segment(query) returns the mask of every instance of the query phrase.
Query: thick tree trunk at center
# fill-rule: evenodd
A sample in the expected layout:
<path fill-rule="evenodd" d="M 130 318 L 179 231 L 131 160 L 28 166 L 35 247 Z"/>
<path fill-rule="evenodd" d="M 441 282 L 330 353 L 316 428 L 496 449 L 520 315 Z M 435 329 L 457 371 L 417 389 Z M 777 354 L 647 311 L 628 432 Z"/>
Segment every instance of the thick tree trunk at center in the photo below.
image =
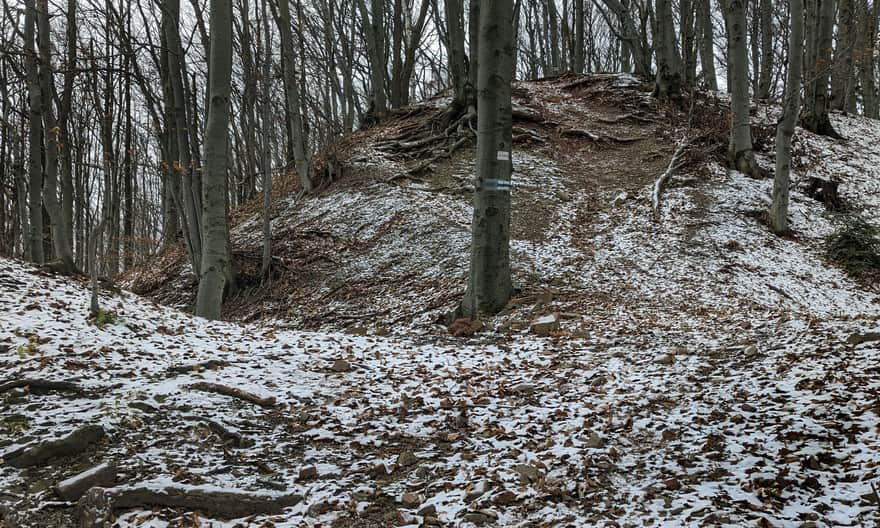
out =
<path fill-rule="evenodd" d="M 478 122 L 476 159 L 477 181 L 475 193 L 469 282 L 462 306 L 463 314 L 472 317 L 480 313 L 496 313 L 504 308 L 510 297 L 512 289 L 511 283 L 509 253 L 511 154 L 512 139 L 511 90 L 514 49 L 512 29 L 513 0 L 484 0 L 480 12 L 478 92 Z"/>
<path fill-rule="evenodd" d="M 211 40 L 209 64 L 209 104 L 205 135 L 205 157 L 203 183 L 204 192 L 202 218 L 203 232 L 203 250 L 201 262 L 201 272 L 196 311 L 197 315 L 211 319 L 218 319 L 220 315 L 227 270 L 231 264 L 228 249 L 228 221 L 226 211 L 227 181 L 227 138 L 231 89 L 232 59 L 232 4 L 225 0 L 211 0 Z"/>

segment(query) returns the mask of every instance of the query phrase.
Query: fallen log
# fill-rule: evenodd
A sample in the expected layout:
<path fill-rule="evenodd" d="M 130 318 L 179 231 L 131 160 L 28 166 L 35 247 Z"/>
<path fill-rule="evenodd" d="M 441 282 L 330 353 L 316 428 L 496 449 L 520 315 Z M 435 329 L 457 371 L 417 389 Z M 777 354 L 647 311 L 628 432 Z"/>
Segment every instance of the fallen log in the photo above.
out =
<path fill-rule="evenodd" d="M 230 444 L 234 447 L 239 448 L 252 446 L 254 442 L 247 438 L 237 431 L 220 422 L 213 420 L 209 418 L 195 415 L 184 415 L 183 418 L 189 421 L 199 422 L 203 423 L 215 434 L 223 441 Z"/>
<path fill-rule="evenodd" d="M 134 508 L 166 507 L 197 511 L 208 517 L 231 519 L 261 514 L 278 515 L 286 508 L 298 504 L 302 499 L 302 495 L 294 494 L 255 493 L 236 490 L 222 490 L 213 488 L 179 485 L 156 487 L 142 486 L 124 486 L 113 488 L 91 488 L 80 499 L 77 506 L 80 528 L 103 528 L 115 511 Z"/>
<path fill-rule="evenodd" d="M 116 465 L 111 462 L 105 462 L 62 481 L 57 484 L 54 488 L 55 493 L 61 498 L 68 501 L 76 501 L 91 488 L 102 486 L 113 486 L 116 480 L 117 470 Z"/>
<path fill-rule="evenodd" d="M 23 378 L 7 381 L 0 383 L 0 394 L 16 388 L 28 387 L 33 392 L 63 391 L 74 392 L 83 392 L 78 384 L 68 381 L 58 381 L 30 378 Z"/>
<path fill-rule="evenodd" d="M 206 392 L 210 392 L 238 399 L 264 407 L 275 407 L 277 398 L 271 397 L 264 398 L 257 395 L 238 388 L 214 383 L 204 382 L 199 382 L 188 386 L 192 389 Z"/>
<path fill-rule="evenodd" d="M 49 440 L 25 447 L 6 454 L 2 457 L 6 464 L 17 468 L 21 468 L 42 465 L 52 458 L 78 454 L 86 450 L 90 445 L 99 441 L 105 434 L 104 429 L 98 425 L 88 425 L 75 430 L 66 436 L 53 440 Z"/>

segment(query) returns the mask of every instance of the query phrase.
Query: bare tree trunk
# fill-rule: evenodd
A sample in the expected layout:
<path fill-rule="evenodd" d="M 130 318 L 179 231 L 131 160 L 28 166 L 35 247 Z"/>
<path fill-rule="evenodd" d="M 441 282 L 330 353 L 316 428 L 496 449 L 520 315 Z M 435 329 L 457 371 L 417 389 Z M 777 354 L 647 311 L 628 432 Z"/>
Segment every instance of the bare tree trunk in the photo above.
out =
<path fill-rule="evenodd" d="M 808 27 L 812 30 L 808 35 L 807 42 L 811 42 L 813 47 L 813 53 L 808 53 L 812 58 L 805 85 L 805 97 L 801 123 L 804 128 L 815 133 L 841 139 L 840 134 L 834 129 L 829 116 L 829 81 L 832 62 L 832 38 L 834 22 L 834 0 L 809 0 L 813 7 L 808 11 L 813 19 Z"/>
<path fill-rule="evenodd" d="M 299 178 L 300 184 L 303 192 L 308 193 L 312 192 L 313 187 L 309 171 L 309 162 L 306 156 L 306 148 L 303 133 L 303 121 L 301 111 L 300 95 L 296 75 L 294 44 L 291 27 L 289 0 L 279 0 L 278 21 L 281 36 L 282 62 L 284 73 L 284 85 L 289 116 L 288 126 L 290 131 L 294 165 Z"/>
<path fill-rule="evenodd" d="M 464 24 L 463 17 L 463 0 L 446 0 L 445 4 L 446 10 L 446 25 L 448 44 L 448 55 L 449 69 L 452 80 L 455 104 L 463 109 L 465 105 L 466 87 L 468 83 L 467 60 L 465 49 Z"/>
<path fill-rule="evenodd" d="M 875 1 L 870 6 L 867 0 L 858 0 L 858 18 L 861 22 L 859 26 L 859 45 L 856 56 L 856 62 L 858 69 L 860 89 L 864 113 L 865 117 L 876 118 L 880 117 L 880 105 L 878 105 L 877 88 L 875 76 L 875 61 L 874 56 L 876 49 L 878 22 L 880 15 L 880 2 Z"/>
<path fill-rule="evenodd" d="M 676 45 L 675 32 L 675 26 L 672 13 L 671 0 L 657 0 L 657 33 L 655 41 L 657 64 L 655 95 L 659 98 L 677 97 L 680 93 L 682 88 L 681 69 L 681 59 Z"/>
<path fill-rule="evenodd" d="M 783 103 L 783 116 L 777 127 L 776 144 L 775 178 L 772 194 L 772 203 L 769 213 L 769 220 L 772 230 L 778 234 L 786 234 L 790 232 L 788 220 L 789 191 L 791 162 L 791 144 L 800 107 L 800 87 L 801 83 L 804 29 L 804 13 L 803 0 L 790 0 L 790 10 L 791 26 L 789 50 L 789 60 L 786 84 L 786 94 Z"/>
<path fill-rule="evenodd" d="M 726 0 L 726 10 L 729 48 L 731 107 L 733 118 L 730 140 L 729 161 L 733 168 L 753 177 L 761 177 L 762 174 L 754 156 L 749 116 L 750 111 L 748 52 L 746 41 L 746 33 L 747 21 L 744 0 Z"/>
<path fill-rule="evenodd" d="M 268 17 L 267 0 L 261 0 L 261 10 L 263 21 L 263 40 L 265 53 L 263 58 L 262 77 L 262 133 L 261 137 L 262 161 L 263 223 L 262 221 L 263 237 L 262 261 L 260 279 L 264 284 L 270 279 L 271 267 L 272 240 L 271 223 L 272 180 L 271 167 L 270 131 L 271 111 L 271 55 L 272 43 Z"/>
<path fill-rule="evenodd" d="M 229 232 L 226 208 L 227 190 L 227 150 L 232 67 L 232 8 L 229 0 L 210 0 L 210 15 L 211 41 L 209 63 L 209 104 L 205 132 L 204 197 L 202 214 L 204 234 L 201 275 L 197 299 L 196 314 L 209 319 L 220 319 L 223 295 L 230 263 L 228 243 Z"/>
<path fill-rule="evenodd" d="M 575 73 L 584 73 L 585 69 L 585 52 L 584 45 L 585 41 L 584 20 L 584 0 L 574 0 L 574 56 L 573 60 L 574 64 L 573 68 Z"/>
<path fill-rule="evenodd" d="M 43 264 L 45 258 L 43 248 L 43 240 L 42 189 L 43 183 L 41 137 L 42 133 L 42 110 L 41 91 L 37 69 L 37 57 L 34 43 L 36 30 L 36 8 L 33 0 L 25 0 L 25 27 L 24 31 L 25 45 L 25 64 L 27 79 L 29 102 L 29 162 L 28 169 L 29 236 L 30 260 L 38 264 Z"/>
<path fill-rule="evenodd" d="M 470 85 L 474 87 L 478 87 L 478 77 L 480 56 L 479 51 L 480 40 L 479 36 L 480 32 L 480 22 L 481 0 L 469 0 L 469 13 L 468 22 L 469 44 L 469 64 L 468 73 Z"/>
<path fill-rule="evenodd" d="M 760 46 L 761 54 L 757 96 L 759 100 L 769 101 L 771 95 L 773 67 L 773 41 L 772 37 L 773 23 L 773 12 L 771 0 L 760 0 L 758 17 L 760 22 Z"/>
<path fill-rule="evenodd" d="M 172 166 L 179 176 L 181 181 L 180 192 L 187 246 L 195 276 L 198 277 L 201 266 L 200 262 L 202 251 L 202 229 L 199 191 L 193 185 L 193 166 L 189 133 L 189 123 L 186 113 L 186 100 L 184 84 L 184 59 L 179 32 L 179 19 L 180 9 L 179 0 L 164 0 L 163 9 L 163 17 L 164 35 L 167 45 L 168 72 L 172 98 L 169 104 L 173 109 L 172 115 L 177 144 L 177 160 L 173 160 Z"/>
<path fill-rule="evenodd" d="M 52 102 L 54 73 L 51 61 L 51 38 L 47 0 L 38 0 L 37 10 L 38 39 L 40 52 L 41 110 L 44 127 L 45 174 L 43 193 L 43 201 L 49 214 L 55 262 L 53 264 L 58 271 L 70 273 L 76 269 L 73 257 L 72 243 L 67 237 L 68 229 L 65 224 L 58 198 L 58 175 L 59 129 L 56 121 Z"/>
<path fill-rule="evenodd" d="M 512 0 L 486 0 L 481 15 L 480 26 L 478 96 L 478 127 L 476 161 L 477 167 L 477 178 L 475 194 L 469 281 L 462 307 L 463 314 L 473 317 L 480 313 L 496 313 L 504 308 L 510 297 L 512 289 L 510 272 L 509 247 L 512 127 L 511 102 L 511 83 L 513 72 Z"/>
<path fill-rule="evenodd" d="M 558 16 L 555 0 L 544 0 L 548 19 L 548 27 L 550 51 L 550 75 L 556 75 L 560 73 L 560 58 L 559 41 Z"/>
<path fill-rule="evenodd" d="M 718 87 L 714 56 L 714 35 L 711 14 L 711 0 L 697 0 L 698 4 L 697 11 L 697 15 L 699 20 L 700 32 L 699 44 L 700 52 L 700 60 L 702 75 L 707 86 L 710 90 L 717 91 Z"/>
<path fill-rule="evenodd" d="M 852 111 L 855 107 L 854 89 L 857 77 L 855 76 L 853 54 L 857 36 L 854 17 L 854 9 L 853 0 L 839 0 L 839 18 L 831 83 L 832 85 L 830 104 L 831 109 L 841 111 Z"/>

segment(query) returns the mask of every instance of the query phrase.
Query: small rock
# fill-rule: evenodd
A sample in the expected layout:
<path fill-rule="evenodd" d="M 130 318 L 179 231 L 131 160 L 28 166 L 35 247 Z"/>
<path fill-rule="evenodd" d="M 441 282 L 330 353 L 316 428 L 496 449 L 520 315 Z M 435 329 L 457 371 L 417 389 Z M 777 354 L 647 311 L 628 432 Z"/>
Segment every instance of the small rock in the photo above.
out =
<path fill-rule="evenodd" d="M 861 344 L 867 342 L 880 341 L 880 332 L 865 332 L 863 333 L 857 332 L 852 334 L 847 338 L 846 343 L 852 345 L 856 345 Z"/>
<path fill-rule="evenodd" d="M 318 477 L 318 472 L 316 466 L 304 466 L 299 471 L 299 480 L 310 480 L 314 479 Z"/>
<path fill-rule="evenodd" d="M 599 449 L 604 447 L 605 443 L 603 439 L 595 432 L 591 432 L 590 436 L 585 443 L 585 447 L 592 449 Z"/>
<path fill-rule="evenodd" d="M 412 466 L 418 464 L 420 459 L 410 450 L 405 450 L 399 454 L 396 463 L 398 467 L 407 467 Z"/>
<path fill-rule="evenodd" d="M 546 337 L 550 336 L 552 332 L 559 330 L 560 324 L 559 314 L 555 313 L 550 314 L 539 317 L 532 322 L 530 328 L 530 332 L 540 337 Z"/>
<path fill-rule="evenodd" d="M 430 504 L 425 506 L 418 510 L 417 515 L 424 517 L 435 517 L 437 512 L 436 505 Z"/>
<path fill-rule="evenodd" d="M 667 490 L 677 490 L 681 488 L 681 483 L 675 478 L 666 479 L 663 483 Z"/>
<path fill-rule="evenodd" d="M 519 475 L 522 482 L 526 483 L 536 481 L 543 477 L 543 472 L 538 468 L 534 466 L 526 464 L 518 464 L 513 467 L 513 471 Z"/>
<path fill-rule="evenodd" d="M 363 326 L 352 326 L 345 331 L 349 334 L 359 336 L 366 336 L 368 332 L 367 327 Z"/>
<path fill-rule="evenodd" d="M 675 360 L 674 356 L 667 354 L 662 354 L 655 359 L 655 363 L 659 365 L 670 365 L 674 364 Z"/>
<path fill-rule="evenodd" d="M 351 364 L 347 361 L 343 359 L 338 359 L 334 361 L 331 367 L 331 371 L 339 373 L 350 372 L 352 368 Z"/>
<path fill-rule="evenodd" d="M 313 516 L 319 516 L 328 512 L 336 510 L 336 505 L 332 503 L 328 502 L 318 502 L 309 507 L 308 512 Z"/>
<path fill-rule="evenodd" d="M 497 520 L 497 515 L 493 512 L 485 510 L 481 510 L 477 511 L 469 512 L 463 516 L 464 520 L 472 523 L 479 526 Z"/>
<path fill-rule="evenodd" d="M 741 405 L 741 409 L 745 412 L 754 412 L 758 409 L 756 407 L 748 403 L 744 403 Z"/>
<path fill-rule="evenodd" d="M 488 482 L 484 481 L 480 481 L 468 492 L 465 498 L 465 502 L 471 502 L 479 498 L 485 494 L 488 490 L 489 486 Z"/>
<path fill-rule="evenodd" d="M 750 345 L 744 349 L 743 354 L 747 357 L 753 357 L 759 354 L 759 351 L 756 345 Z"/>
<path fill-rule="evenodd" d="M 492 503 L 499 506 L 508 506 L 516 502 L 517 498 L 516 494 L 509 490 L 506 489 L 496 494 L 490 499 Z"/>
<path fill-rule="evenodd" d="M 689 351 L 687 347 L 683 346 L 675 346 L 671 348 L 669 353 L 672 355 L 688 355 Z"/>
<path fill-rule="evenodd" d="M 532 384 L 526 383 L 522 383 L 515 385 L 510 388 L 511 392 L 518 393 L 516 394 L 530 395 L 534 394 L 536 390 L 536 386 Z"/>
<path fill-rule="evenodd" d="M 440 526 L 440 522 L 438 517 L 431 515 L 433 516 L 426 516 L 424 517 L 422 526 Z"/>
<path fill-rule="evenodd" d="M 374 465 L 370 470 L 369 473 L 373 478 L 383 478 L 388 475 L 388 471 L 385 465 L 381 463 Z"/>
<path fill-rule="evenodd" d="M 418 506 L 423 502 L 424 498 L 420 495 L 416 493 L 411 492 L 407 492 L 402 495 L 401 502 L 405 508 L 414 508 Z"/>

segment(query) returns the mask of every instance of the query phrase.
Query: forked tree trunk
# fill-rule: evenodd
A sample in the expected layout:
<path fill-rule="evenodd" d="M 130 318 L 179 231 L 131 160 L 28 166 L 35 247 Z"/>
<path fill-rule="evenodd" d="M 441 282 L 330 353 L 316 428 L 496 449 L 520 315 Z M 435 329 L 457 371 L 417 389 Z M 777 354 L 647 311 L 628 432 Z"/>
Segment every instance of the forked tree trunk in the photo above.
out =
<path fill-rule="evenodd" d="M 60 130 L 56 121 L 53 105 L 53 81 L 54 73 L 51 60 L 51 38 L 47 0 L 37 0 L 37 11 L 38 37 L 40 56 L 40 70 L 42 116 L 44 127 L 45 175 L 43 194 L 43 200 L 50 218 L 51 230 L 55 262 L 52 266 L 64 273 L 71 273 L 75 270 L 72 243 L 68 235 L 70 230 L 66 224 L 61 205 L 58 198 L 59 147 L 60 139 Z"/>
<path fill-rule="evenodd" d="M 772 230 L 778 234 L 788 234 L 790 230 L 787 216 L 788 212 L 791 159 L 791 144 L 800 107 L 800 88 L 803 64 L 804 14 L 803 0 L 790 0 L 791 29 L 790 33 L 789 56 L 786 85 L 786 93 L 783 102 L 783 116 L 777 127 L 776 144 L 775 178 L 772 194 L 772 203 L 769 213 L 769 220 Z"/>
<path fill-rule="evenodd" d="M 511 86 L 513 67 L 512 0 L 486 0 L 482 7 L 479 33 L 478 126 L 476 160 L 477 178 L 474 205 L 470 267 L 467 290 L 462 305 L 462 312 L 471 318 L 481 313 L 491 314 L 502 310 L 510 298 L 512 288 L 511 283 L 509 253 L 511 156 L 512 137 Z"/>
<path fill-rule="evenodd" d="M 203 183 L 204 195 L 202 216 L 203 220 L 204 238 L 201 273 L 197 301 L 196 314 L 209 319 L 220 319 L 227 270 L 230 268 L 230 256 L 228 252 L 228 221 L 226 211 L 227 183 L 227 149 L 232 67 L 232 8 L 229 0 L 211 0 L 210 15 L 211 41 L 209 63 L 209 105 L 205 133 L 205 157 Z"/>

